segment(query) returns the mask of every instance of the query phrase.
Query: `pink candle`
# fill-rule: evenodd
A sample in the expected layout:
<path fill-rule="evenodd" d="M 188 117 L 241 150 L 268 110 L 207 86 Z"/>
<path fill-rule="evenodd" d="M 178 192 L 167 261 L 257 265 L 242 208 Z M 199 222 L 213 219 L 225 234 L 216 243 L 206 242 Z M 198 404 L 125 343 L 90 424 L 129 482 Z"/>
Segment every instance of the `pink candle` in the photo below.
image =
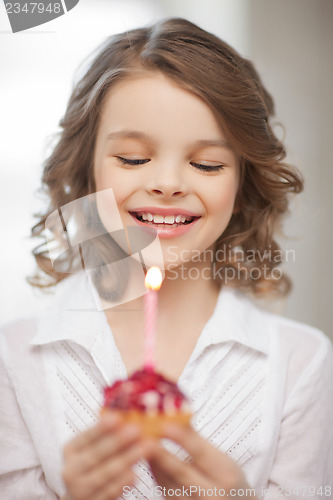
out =
<path fill-rule="evenodd" d="M 147 272 L 145 280 L 145 285 L 149 292 L 144 297 L 145 332 L 144 339 L 144 369 L 154 369 L 155 363 L 154 357 L 155 351 L 156 329 L 158 302 L 158 291 L 162 282 L 162 275 L 160 269 L 157 267 L 152 267 Z"/>

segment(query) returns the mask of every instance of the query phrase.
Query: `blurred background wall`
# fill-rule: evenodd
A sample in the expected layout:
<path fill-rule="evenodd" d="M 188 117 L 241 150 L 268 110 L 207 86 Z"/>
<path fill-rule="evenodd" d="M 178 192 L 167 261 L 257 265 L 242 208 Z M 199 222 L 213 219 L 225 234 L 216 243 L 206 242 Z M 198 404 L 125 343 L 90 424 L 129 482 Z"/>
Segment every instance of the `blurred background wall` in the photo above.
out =
<path fill-rule="evenodd" d="M 332 92 L 333 70 L 332 56 L 333 40 L 333 2 L 329 0 L 160 0 L 81 0 L 77 6 L 67 14 L 49 23 L 25 32 L 11 34 L 3 3 L 0 4 L 0 64 L 1 68 L 0 121 L 0 182 L 1 236 L 0 323 L 46 306 L 51 297 L 31 289 L 25 282 L 25 276 L 32 272 L 34 264 L 29 252 L 33 245 L 29 239 L 29 230 L 34 221 L 32 214 L 44 207 L 44 201 L 37 193 L 42 163 L 49 151 L 71 89 L 74 73 L 80 62 L 101 42 L 110 34 L 153 22 L 164 17 L 185 17 L 219 36 L 235 47 L 241 54 L 253 60 L 264 82 L 275 98 L 277 120 L 283 122 L 289 154 L 289 160 L 301 168 L 306 182 L 305 192 L 292 203 L 290 216 L 283 229 L 289 239 L 280 241 L 285 250 L 293 250 L 285 267 L 295 283 L 289 299 L 279 305 L 279 312 L 322 329 L 333 338 L 331 323 L 331 284 L 333 277 L 331 262 L 332 234 L 332 190 L 333 180 L 331 163 L 333 131 L 333 103 Z"/>

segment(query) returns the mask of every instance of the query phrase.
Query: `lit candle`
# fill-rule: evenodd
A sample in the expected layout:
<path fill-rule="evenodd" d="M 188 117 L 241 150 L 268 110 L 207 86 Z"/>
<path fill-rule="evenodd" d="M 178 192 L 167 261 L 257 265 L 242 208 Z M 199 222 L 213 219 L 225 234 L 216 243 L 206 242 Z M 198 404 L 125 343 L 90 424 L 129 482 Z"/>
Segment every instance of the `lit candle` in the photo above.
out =
<path fill-rule="evenodd" d="M 154 369 L 154 354 L 155 346 L 156 328 L 158 304 L 158 295 L 157 291 L 160 289 L 162 282 L 162 274 L 159 268 L 154 266 L 149 269 L 145 278 L 145 285 L 148 290 L 144 297 L 145 330 L 144 343 L 144 369 Z"/>

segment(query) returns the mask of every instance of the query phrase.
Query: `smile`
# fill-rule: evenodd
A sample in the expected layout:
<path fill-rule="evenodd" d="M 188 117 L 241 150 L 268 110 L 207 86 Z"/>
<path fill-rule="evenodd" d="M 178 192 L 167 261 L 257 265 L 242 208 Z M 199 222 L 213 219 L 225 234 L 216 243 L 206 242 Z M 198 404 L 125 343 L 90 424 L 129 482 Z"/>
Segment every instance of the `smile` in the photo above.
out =
<path fill-rule="evenodd" d="M 153 225 L 159 225 L 163 224 L 172 225 L 189 224 L 196 218 L 192 216 L 182 215 L 181 214 L 175 215 L 168 215 L 164 216 L 160 214 L 154 214 L 147 212 L 148 213 L 143 212 L 143 213 L 134 212 L 133 214 L 138 220 L 142 222 L 146 222 Z"/>
<path fill-rule="evenodd" d="M 141 210 L 131 211 L 129 212 L 132 217 L 139 225 L 155 229 L 160 237 L 171 238 L 182 234 L 188 231 L 201 217 L 190 213 L 179 212 L 175 210 L 175 213 L 170 213 L 171 209 L 159 209 L 161 213 Z"/>

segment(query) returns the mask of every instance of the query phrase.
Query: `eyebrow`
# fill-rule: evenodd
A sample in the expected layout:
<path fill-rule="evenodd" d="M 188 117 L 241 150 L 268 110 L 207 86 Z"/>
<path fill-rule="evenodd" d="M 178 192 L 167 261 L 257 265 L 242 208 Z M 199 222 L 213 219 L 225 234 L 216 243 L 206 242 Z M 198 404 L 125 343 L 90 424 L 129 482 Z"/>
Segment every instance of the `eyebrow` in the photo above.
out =
<path fill-rule="evenodd" d="M 115 132 L 114 132 L 107 135 L 107 140 L 114 140 L 124 138 L 132 138 L 146 141 L 147 142 L 153 142 L 152 138 L 146 134 L 142 132 L 131 130 L 123 130 Z"/>
<path fill-rule="evenodd" d="M 124 138 L 131 138 L 153 143 L 154 141 L 152 137 L 142 132 L 133 130 L 123 130 L 114 132 L 107 135 L 107 140 L 114 140 Z M 221 139 L 219 140 L 207 139 L 204 139 L 193 142 L 192 149 L 198 149 L 206 147 L 219 147 L 226 148 L 232 150 L 231 145 L 226 141 Z"/>
<path fill-rule="evenodd" d="M 226 148 L 231 150 L 232 148 L 230 144 L 227 141 L 223 140 L 199 140 L 194 143 L 194 147 L 196 148 L 211 147 L 219 147 Z"/>

